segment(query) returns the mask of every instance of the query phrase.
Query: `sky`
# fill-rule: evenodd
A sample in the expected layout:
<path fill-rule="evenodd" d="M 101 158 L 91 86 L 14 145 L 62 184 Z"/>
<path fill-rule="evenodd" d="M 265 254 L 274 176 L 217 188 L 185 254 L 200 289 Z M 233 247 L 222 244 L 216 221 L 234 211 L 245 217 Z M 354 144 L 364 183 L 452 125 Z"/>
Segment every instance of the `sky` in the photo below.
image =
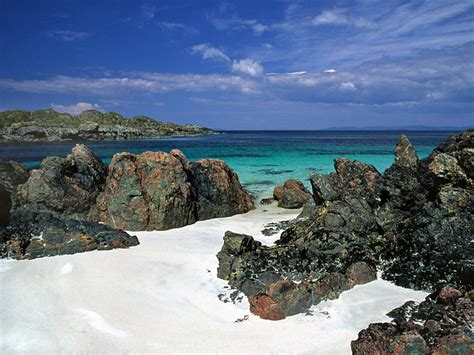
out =
<path fill-rule="evenodd" d="M 242 1 L 130 0 L 0 0 L 0 110 L 52 108 L 59 111 L 77 114 L 86 109 L 117 112 L 126 116 L 143 115 L 179 123 L 194 123 L 217 129 L 317 129 L 330 127 L 405 126 L 419 125 L 440 126 L 474 126 L 474 1 L 407 1 L 377 0 L 333 1 L 263 0 Z"/>

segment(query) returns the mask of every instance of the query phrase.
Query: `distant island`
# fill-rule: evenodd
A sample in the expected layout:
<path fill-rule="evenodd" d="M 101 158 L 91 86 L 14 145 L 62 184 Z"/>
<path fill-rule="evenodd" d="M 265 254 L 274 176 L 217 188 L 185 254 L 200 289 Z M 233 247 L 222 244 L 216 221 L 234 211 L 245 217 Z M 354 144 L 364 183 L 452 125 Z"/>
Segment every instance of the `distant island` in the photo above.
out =
<path fill-rule="evenodd" d="M 96 110 L 87 110 L 76 116 L 66 113 L 61 113 L 51 109 L 30 111 L 22 110 L 10 110 L 0 112 L 0 143 L 17 142 L 63 141 L 68 140 L 74 141 L 95 140 L 115 140 L 148 139 L 169 137 L 203 135 L 215 133 L 212 129 L 190 124 L 181 125 L 169 122 L 160 121 L 144 116 L 136 116 L 129 119 L 117 113 L 111 112 L 104 113 Z"/>

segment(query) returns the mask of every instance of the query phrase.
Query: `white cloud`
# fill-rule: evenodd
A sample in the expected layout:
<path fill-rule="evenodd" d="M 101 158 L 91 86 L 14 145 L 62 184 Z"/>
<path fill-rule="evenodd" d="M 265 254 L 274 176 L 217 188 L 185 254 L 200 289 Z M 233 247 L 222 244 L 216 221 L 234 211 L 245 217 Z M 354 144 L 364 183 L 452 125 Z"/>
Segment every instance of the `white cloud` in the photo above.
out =
<path fill-rule="evenodd" d="M 312 19 L 311 23 L 316 26 L 323 25 L 332 25 L 349 26 L 353 26 L 359 28 L 363 28 L 372 29 L 378 26 L 372 21 L 368 19 L 360 17 L 358 18 L 353 18 L 346 15 L 344 10 L 340 9 L 335 9 L 333 10 L 324 10 L 320 15 L 316 16 Z"/>
<path fill-rule="evenodd" d="M 336 73 L 336 70 L 331 68 L 332 69 L 328 69 L 324 70 L 324 73 Z"/>
<path fill-rule="evenodd" d="M 257 24 L 252 25 L 252 29 L 256 35 L 260 35 L 269 28 L 267 27 L 269 26 L 264 25 L 260 23 L 255 23 Z"/>
<path fill-rule="evenodd" d="M 187 27 L 184 24 L 172 22 L 163 21 L 159 21 L 158 24 L 161 28 L 169 30 L 183 30 Z"/>
<path fill-rule="evenodd" d="M 273 45 L 269 43 L 265 43 L 261 46 L 263 46 L 263 48 L 267 50 L 271 50 L 273 47 Z"/>
<path fill-rule="evenodd" d="M 344 82 L 340 84 L 340 89 L 344 91 L 355 91 L 357 90 L 355 85 L 351 82 Z"/>
<path fill-rule="evenodd" d="M 306 71 L 296 71 L 294 72 L 290 72 L 286 74 L 293 75 L 303 75 L 307 73 Z"/>
<path fill-rule="evenodd" d="M 51 106 L 54 110 L 58 112 L 69 113 L 74 116 L 78 115 L 84 111 L 89 110 L 97 110 L 103 112 L 103 109 L 98 104 L 94 104 L 82 102 L 78 102 L 78 103 L 67 106 L 62 105 L 58 105 L 52 104 Z"/>
<path fill-rule="evenodd" d="M 235 72 L 244 74 L 249 75 L 254 77 L 261 76 L 263 73 L 263 66 L 258 62 L 251 59 L 243 59 L 239 61 L 234 60 L 233 64 L 232 65 L 232 71 Z"/>
<path fill-rule="evenodd" d="M 48 35 L 53 38 L 68 42 L 72 41 L 76 41 L 83 40 L 89 36 L 90 35 L 86 32 L 82 32 L 65 30 L 58 30 L 50 32 L 49 31 Z"/>
<path fill-rule="evenodd" d="M 202 44 L 195 45 L 191 48 L 191 52 L 195 54 L 201 54 L 203 59 L 209 59 L 220 60 L 224 61 L 229 62 L 231 61 L 229 57 L 226 55 L 220 50 L 216 48 L 211 46 L 212 45 L 202 43 Z"/>
<path fill-rule="evenodd" d="M 312 21 L 312 24 L 316 26 L 321 25 L 330 25 L 328 24 L 337 25 L 345 25 L 349 24 L 349 19 L 339 10 L 325 10 L 319 15 L 314 17 Z"/>
<path fill-rule="evenodd" d="M 107 77 L 91 78 L 60 76 L 39 80 L 22 80 L 0 79 L 0 90 L 12 90 L 33 93 L 55 93 L 81 95 L 95 95 L 103 97 L 118 97 L 132 93 L 161 93 L 173 91 L 199 92 L 204 91 L 239 91 L 245 93 L 255 93 L 260 91 L 260 84 L 249 77 L 245 78 L 237 75 L 231 75 L 209 74 L 205 75 L 195 74 L 169 74 L 149 72 L 141 72 L 129 77 Z"/>

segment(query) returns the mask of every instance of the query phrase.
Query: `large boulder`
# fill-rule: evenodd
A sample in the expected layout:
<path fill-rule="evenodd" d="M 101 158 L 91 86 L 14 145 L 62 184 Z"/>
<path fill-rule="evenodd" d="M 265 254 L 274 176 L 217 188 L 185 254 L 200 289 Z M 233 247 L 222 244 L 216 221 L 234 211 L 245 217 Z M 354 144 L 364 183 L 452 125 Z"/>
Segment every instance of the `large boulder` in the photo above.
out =
<path fill-rule="evenodd" d="M 58 157 L 49 157 L 43 160 L 39 169 L 32 170 L 29 178 L 18 190 L 18 204 L 36 210 L 48 211 L 60 215 L 66 215 L 75 218 L 86 219 L 95 204 L 97 197 L 104 187 L 106 176 L 106 168 L 102 161 L 95 156 L 90 149 L 81 144 L 77 144 L 72 150 L 71 154 L 64 158 Z"/>
<path fill-rule="evenodd" d="M 446 287 L 428 296 L 425 301 L 418 305 L 411 301 L 387 314 L 393 318 L 393 323 L 371 323 L 368 328 L 359 332 L 358 338 L 351 343 L 352 352 L 357 355 L 368 354 L 468 354 L 474 353 L 474 336 L 471 329 L 474 315 L 473 301 L 469 294 L 465 294 L 455 289 Z"/>
<path fill-rule="evenodd" d="M 205 159 L 190 163 L 180 150 L 173 150 L 170 154 L 162 152 L 148 152 L 137 155 L 126 153 L 115 154 L 109 166 L 109 171 L 104 192 L 99 196 L 97 203 L 99 220 L 115 228 L 130 230 L 164 230 L 183 226 L 205 219 L 230 216 L 234 214 L 246 212 L 253 208 L 253 202 L 251 196 L 246 193 L 241 186 L 237 176 L 222 160 Z"/>
<path fill-rule="evenodd" d="M 398 185 L 403 185 L 402 182 L 413 181 L 400 189 L 398 195 L 390 194 L 386 201 L 400 201 L 391 207 L 392 216 L 402 216 L 398 220 L 394 219 L 393 227 L 388 229 L 385 234 L 388 242 L 381 256 L 384 260 L 382 269 L 383 277 L 402 286 L 420 289 L 436 289 L 448 283 L 462 290 L 468 290 L 474 287 L 474 264 L 472 260 L 474 253 L 474 181 L 468 176 L 473 176 L 471 160 L 474 160 L 474 129 L 450 137 L 438 147 L 429 156 L 418 163 L 415 174 L 405 169 L 395 174 L 394 171 L 399 167 L 392 167 L 390 185 L 394 187 L 394 175 L 399 176 Z"/>
<path fill-rule="evenodd" d="M 197 198 L 197 215 L 199 220 L 202 220 L 219 217 L 225 217 L 250 211 L 254 208 L 252 197 L 244 191 L 240 184 L 237 174 L 231 169 L 223 161 L 214 159 L 203 159 L 192 163 L 189 170 L 190 174 L 190 181 L 196 192 Z"/>
<path fill-rule="evenodd" d="M 283 208 L 292 209 L 302 208 L 304 204 L 309 201 L 312 197 L 309 191 L 307 190 L 302 182 L 294 179 L 287 179 L 282 187 L 279 186 L 275 187 L 273 194 L 274 199 L 278 201 L 278 206 Z"/>
<path fill-rule="evenodd" d="M 162 152 L 147 152 L 139 155 L 124 153 L 116 154 L 111 161 L 105 189 L 98 199 L 97 203 L 99 214 L 99 220 L 112 227 L 130 230 L 161 230 L 184 226 L 196 221 L 194 192 L 182 163 L 177 158 L 170 154 Z"/>

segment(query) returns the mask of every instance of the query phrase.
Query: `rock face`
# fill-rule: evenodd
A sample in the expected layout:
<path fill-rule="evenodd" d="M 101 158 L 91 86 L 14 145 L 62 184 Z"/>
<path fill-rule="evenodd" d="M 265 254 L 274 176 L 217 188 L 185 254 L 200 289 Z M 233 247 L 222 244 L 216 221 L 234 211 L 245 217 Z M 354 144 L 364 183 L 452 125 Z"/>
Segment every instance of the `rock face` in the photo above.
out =
<path fill-rule="evenodd" d="M 218 255 L 220 266 L 218 276 L 229 281 L 231 286 L 245 293 L 254 304 L 251 308 L 265 317 L 277 307 L 279 314 L 292 314 L 290 305 L 285 313 L 285 303 L 271 302 L 272 296 L 268 291 L 271 284 L 281 279 L 300 282 L 305 287 L 291 288 L 292 292 L 311 289 L 312 305 L 328 298 L 334 298 L 354 285 L 368 282 L 376 278 L 375 268 L 382 270 L 382 277 L 402 286 L 431 291 L 449 283 L 464 292 L 471 290 L 474 278 L 472 257 L 474 253 L 473 192 L 474 129 L 451 137 L 435 149 L 429 157 L 419 160 L 413 147 L 404 135 L 400 138 L 395 151 L 395 163 L 381 175 L 373 166 L 344 158 L 335 159 L 335 173 L 327 175 L 312 174 L 310 179 L 313 190 L 314 209 L 284 231 L 275 246 L 265 247 L 256 242 L 247 242 L 251 247 L 237 253 L 231 253 L 226 247 L 230 237 L 224 239 L 224 246 Z"/>
<path fill-rule="evenodd" d="M 71 154 L 64 158 L 56 157 L 49 157 L 43 160 L 39 169 L 32 170 L 29 178 L 18 190 L 18 204 L 34 210 L 45 210 L 65 216 L 82 219 L 86 219 L 97 198 L 98 194 L 103 190 L 107 173 L 107 169 L 100 159 L 95 156 L 90 149 L 81 144 L 77 144 L 72 150 Z"/>
<path fill-rule="evenodd" d="M 8 225 L 10 218 L 10 210 L 13 204 L 16 200 L 16 193 L 18 185 L 25 183 L 29 176 L 29 172 L 27 168 L 17 162 L 11 161 L 0 161 L 0 202 L 1 200 L 0 209 L 0 226 L 4 226 Z"/>
<path fill-rule="evenodd" d="M 182 152 L 175 150 L 169 154 L 161 152 L 148 152 L 138 155 L 123 153 L 115 155 L 111 161 L 105 189 L 98 199 L 99 220 L 115 228 L 130 230 L 162 230 L 184 226 L 200 220 L 218 217 L 223 217 L 246 212 L 254 208 L 252 199 L 242 188 L 236 174 L 222 161 L 209 159 L 204 159 L 190 164 Z"/>
<path fill-rule="evenodd" d="M 121 231 L 88 220 L 95 220 L 96 200 L 100 192 L 104 190 L 107 173 L 105 165 L 85 145 L 76 145 L 72 150 L 71 154 L 64 158 L 56 157 L 49 157 L 43 160 L 39 169 L 32 170 L 29 176 L 27 171 L 11 163 L 8 168 L 17 175 L 3 178 L 10 190 L 15 186 L 17 193 L 13 201 L 13 208 L 6 228 L 0 229 L 0 257 L 12 257 L 18 259 L 31 259 L 41 257 L 75 253 L 93 250 L 105 250 L 115 248 L 124 248 L 138 244 L 137 238 Z"/>
<path fill-rule="evenodd" d="M 235 214 L 244 213 L 254 208 L 252 197 L 245 192 L 241 186 L 237 175 L 222 160 L 208 159 L 202 159 L 191 164 L 189 171 L 190 181 L 196 192 L 197 198 L 197 215 L 199 220 L 203 220 L 213 218 L 230 216 Z"/>
<path fill-rule="evenodd" d="M 87 140 L 116 140 L 139 139 L 210 134 L 215 133 L 210 129 L 194 125 L 180 125 L 168 122 L 159 121 L 143 116 L 138 116 L 128 119 L 116 113 L 110 112 L 104 113 L 94 110 L 88 110 L 75 117 L 67 113 L 61 113 L 48 109 L 46 110 L 28 111 L 16 110 L 0 112 L 0 142 L 23 141 L 31 142 L 42 141 Z"/>
<path fill-rule="evenodd" d="M 105 190 L 98 199 L 99 219 L 111 227 L 131 230 L 147 230 L 166 229 L 182 226 L 193 223 L 197 220 L 194 192 L 182 163 L 172 155 L 162 152 L 147 152 L 137 156 L 129 153 L 116 154 L 111 161 Z"/>
<path fill-rule="evenodd" d="M 32 259 L 41 257 L 68 254 L 72 254 L 94 250 L 107 250 L 115 248 L 125 248 L 139 244 L 138 239 L 122 231 L 116 230 L 101 224 L 56 216 L 48 212 L 37 212 L 23 207 L 12 212 L 11 223 L 5 228 L 0 231 L 0 257 L 10 257 L 18 259 Z"/>
<path fill-rule="evenodd" d="M 278 206 L 284 208 L 290 209 L 294 209 L 301 208 L 312 197 L 309 191 L 305 188 L 303 183 L 294 179 L 290 179 L 285 181 L 283 187 L 278 186 L 274 190 L 273 194 L 273 198 L 278 201 Z"/>
<path fill-rule="evenodd" d="M 360 332 L 357 340 L 352 341 L 351 346 L 353 354 L 470 354 L 474 352 L 474 336 L 471 329 L 474 315 L 472 294 L 465 294 L 453 288 L 446 287 L 431 294 L 422 303 L 418 305 L 411 301 L 387 314 L 394 319 L 392 323 L 375 323 Z"/>

